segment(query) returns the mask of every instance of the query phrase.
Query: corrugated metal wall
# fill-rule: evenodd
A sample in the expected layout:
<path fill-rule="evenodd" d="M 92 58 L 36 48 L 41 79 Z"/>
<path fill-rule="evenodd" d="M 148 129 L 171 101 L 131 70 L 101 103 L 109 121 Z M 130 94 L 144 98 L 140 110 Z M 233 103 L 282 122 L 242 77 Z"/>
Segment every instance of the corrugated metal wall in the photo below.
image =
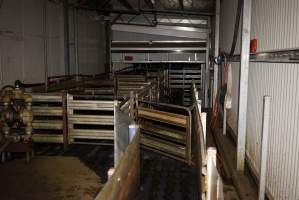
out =
<path fill-rule="evenodd" d="M 81 10 L 82 11 L 77 12 L 78 16 L 78 26 L 77 24 L 78 32 L 78 51 L 79 73 L 84 74 L 94 74 L 103 73 L 105 70 L 104 64 L 105 60 L 105 53 L 106 47 L 104 21 L 102 20 L 95 20 L 95 13 Z M 70 10 L 69 14 L 70 18 L 70 43 L 73 45 L 70 45 L 70 68 L 71 74 L 75 74 L 76 72 L 75 54 L 74 23 L 74 10 Z"/>
<path fill-rule="evenodd" d="M 252 167 L 258 174 L 260 162 L 261 139 L 262 123 L 263 96 L 268 95 L 272 96 L 270 132 L 268 152 L 267 183 L 267 187 L 275 199 L 299 199 L 299 148 L 297 143 L 299 139 L 299 83 L 298 79 L 299 75 L 299 64 L 293 64 L 255 63 L 251 63 L 249 69 L 249 77 L 247 133 L 247 140 L 246 153 Z M 261 1 L 257 0 L 253 0 L 252 26 L 251 37 L 258 39 L 258 51 L 299 47 L 299 41 L 298 33 L 299 28 L 299 1 L 295 0 L 265 0 Z M 226 19 L 234 18 L 235 14 L 227 3 L 222 3 L 222 13 L 224 20 L 222 20 L 220 42 L 222 48 L 227 49 L 230 44 L 228 38 L 232 38 L 232 31 L 227 29 L 228 24 L 233 24 L 235 23 Z M 237 131 L 237 120 L 238 90 L 239 86 L 238 81 L 239 66 L 238 63 L 233 63 L 234 89 L 233 95 L 234 107 L 228 114 L 228 122 L 235 132 Z M 237 1 L 229 0 L 235 3 L 235 8 L 237 5 Z"/>
<path fill-rule="evenodd" d="M 299 151 L 297 142 L 299 141 L 298 127 L 299 103 L 299 66 L 295 64 L 267 64 L 255 63 L 250 65 L 249 74 L 249 89 L 247 131 L 247 155 L 254 168 L 258 171 L 260 163 L 261 136 L 262 126 L 263 95 L 270 95 L 272 98 L 270 128 L 269 143 L 268 152 L 269 152 L 267 172 L 267 185 L 275 199 L 299 199 L 299 161 L 298 159 Z"/>
<path fill-rule="evenodd" d="M 7 84 L 12 84 L 17 79 L 27 82 L 40 82 L 44 81 L 44 53 L 43 30 L 43 0 L 3 0 L 0 9 L 0 87 Z M 104 71 L 104 57 L 105 49 L 103 40 L 104 36 L 103 33 L 104 31 L 100 21 L 91 20 L 88 12 L 82 12 L 79 16 L 79 46 L 80 68 L 79 73 L 88 74 L 100 73 Z M 62 9 L 62 4 L 56 4 L 49 1 L 47 7 L 48 53 L 47 52 L 48 61 L 48 70 L 49 76 L 56 75 L 61 75 L 65 74 L 64 52 L 64 25 Z M 71 62 L 71 72 L 75 72 L 74 68 L 75 64 Z M 70 33 L 71 37 L 74 34 Z M 71 49 L 74 47 L 71 44 Z M 73 61 L 73 56 L 70 61 Z"/>
<path fill-rule="evenodd" d="M 19 79 L 28 82 L 38 82 L 43 81 L 44 73 L 44 57 L 43 34 L 43 1 L 39 0 L 3 0 L 1 5 L 0 12 L 0 61 L 1 81 L 0 85 L 12 84 L 14 80 Z M 62 16 L 58 13 L 62 13 L 62 9 L 57 5 L 48 3 L 48 18 L 52 20 L 48 21 L 49 40 L 48 45 L 49 75 L 64 74 L 64 64 L 63 59 L 64 55 L 63 46 L 63 23 Z"/>

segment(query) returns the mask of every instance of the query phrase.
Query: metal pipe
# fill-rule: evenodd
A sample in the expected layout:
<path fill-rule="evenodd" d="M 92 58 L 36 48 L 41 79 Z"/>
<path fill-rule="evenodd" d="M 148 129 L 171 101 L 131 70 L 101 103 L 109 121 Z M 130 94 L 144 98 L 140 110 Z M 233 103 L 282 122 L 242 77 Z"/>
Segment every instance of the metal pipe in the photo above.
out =
<path fill-rule="evenodd" d="M 204 86 L 205 84 L 204 95 L 204 103 L 205 107 L 209 107 L 210 103 L 209 104 L 208 91 L 210 87 L 210 73 L 209 56 L 210 40 L 210 35 L 208 32 L 207 36 L 206 49 L 206 54 L 205 67 L 205 71 L 202 73 L 205 73 L 205 80 L 204 78 L 205 83 Z M 210 20 L 208 20 L 209 22 L 210 25 Z"/>
<path fill-rule="evenodd" d="M 243 1 L 245 0 L 238 0 L 238 4 L 236 16 L 235 20 L 235 24 L 234 31 L 233 40 L 230 52 L 229 57 L 232 57 L 234 54 L 237 41 L 239 31 L 239 27 L 240 21 L 242 10 L 242 6 L 244 2 Z"/>
<path fill-rule="evenodd" d="M 153 13 L 160 14 L 171 14 L 186 15 L 190 15 L 205 16 L 210 17 L 208 16 L 213 16 L 216 14 L 212 12 L 199 12 L 185 11 L 173 10 L 175 11 L 169 10 L 160 10 L 144 9 L 140 9 L 141 14 L 142 13 L 149 14 Z"/>
<path fill-rule="evenodd" d="M 219 55 L 219 37 L 220 19 L 220 0 L 216 0 L 216 9 L 215 22 L 215 26 L 214 49 L 214 56 L 216 59 Z M 214 79 L 213 88 L 212 105 L 215 105 L 215 102 L 218 89 L 218 64 L 215 63 L 214 66 Z"/>
<path fill-rule="evenodd" d="M 112 35 L 111 28 L 111 24 L 109 20 L 105 20 L 105 36 L 106 46 L 105 44 L 106 48 L 106 62 L 105 71 L 106 73 L 112 71 L 111 68 L 111 33 Z"/>
<path fill-rule="evenodd" d="M 72 6 L 76 9 L 80 9 L 94 11 L 102 12 L 107 13 L 127 14 L 130 14 L 139 15 L 143 13 L 146 14 L 154 14 L 152 13 L 159 14 L 169 14 L 186 15 L 205 16 L 213 16 L 214 14 L 215 13 L 207 12 L 200 12 L 182 11 L 163 10 L 144 9 L 141 9 L 136 11 L 132 10 L 128 10 L 110 9 L 105 9 L 93 8 L 77 6 Z"/>
<path fill-rule="evenodd" d="M 47 4 L 48 0 L 44 0 L 43 11 L 43 29 L 44 45 L 44 74 L 45 88 L 45 92 L 49 91 L 48 90 L 48 69 L 47 52 L 47 34 Z"/>
<path fill-rule="evenodd" d="M 238 125 L 238 131 L 237 154 L 237 170 L 244 173 L 245 159 L 246 138 L 247 114 L 248 89 L 248 82 L 249 60 L 250 39 L 251 17 L 251 12 L 252 0 L 246 0 L 243 4 L 242 35 L 241 52 L 240 75 L 239 99 Z"/>
<path fill-rule="evenodd" d="M 262 134 L 262 142 L 261 149 L 260 172 L 259 191 L 259 200 L 264 200 L 265 198 L 266 181 L 267 161 L 267 154 L 269 135 L 269 127 L 270 115 L 270 111 L 271 97 L 269 96 L 264 96 L 264 106 L 263 115 Z"/>
<path fill-rule="evenodd" d="M 70 75 L 70 65 L 69 56 L 70 58 L 69 51 L 69 13 L 68 0 L 63 0 L 63 8 L 64 26 L 64 50 L 65 56 L 64 54 L 65 60 L 65 75 Z"/>
<path fill-rule="evenodd" d="M 74 28 L 74 32 L 75 48 L 75 61 L 76 69 L 75 67 L 76 73 L 77 74 L 79 74 L 79 53 L 78 46 L 79 48 L 78 41 L 78 11 L 75 7 L 73 14 Z M 76 80 L 78 81 L 79 76 L 78 78 L 76 75 Z"/>
<path fill-rule="evenodd" d="M 74 9 L 78 9 L 85 10 L 94 11 L 106 13 L 111 13 L 126 14 L 130 14 L 139 15 L 140 13 L 139 11 L 127 10 L 110 9 L 105 9 L 93 8 L 85 7 L 77 6 L 73 6 Z"/>
<path fill-rule="evenodd" d="M 207 144 L 206 140 L 207 136 L 207 113 L 203 112 L 201 114 L 201 119 L 203 131 L 203 136 L 205 148 L 206 150 L 206 144 Z"/>

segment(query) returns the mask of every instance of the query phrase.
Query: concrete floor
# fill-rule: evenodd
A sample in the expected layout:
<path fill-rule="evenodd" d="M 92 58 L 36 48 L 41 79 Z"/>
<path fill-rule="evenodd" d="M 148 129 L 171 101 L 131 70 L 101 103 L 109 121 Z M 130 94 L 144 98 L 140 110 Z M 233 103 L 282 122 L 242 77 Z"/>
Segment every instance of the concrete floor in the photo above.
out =
<path fill-rule="evenodd" d="M 19 159 L 0 165 L 0 189 L 1 199 L 6 200 L 15 200 L 19 199 L 26 200 L 57 200 L 63 199 L 67 200 L 76 199 L 92 200 L 102 186 L 100 178 L 96 173 L 91 170 L 81 161 L 77 157 L 49 156 L 39 156 L 34 158 L 31 163 L 26 164 L 24 159 Z"/>
<path fill-rule="evenodd" d="M 9 161 L 4 164 L 0 164 L 0 188 L 1 200 L 16 200 L 20 199 L 25 200 L 56 200 L 60 199 L 71 200 L 86 200 L 93 199 L 107 180 L 107 172 L 109 168 L 113 166 L 113 146 L 107 146 L 79 145 L 71 146 L 67 151 L 63 151 L 59 145 L 42 145 L 36 147 L 36 157 L 27 165 L 24 158 L 19 158 Z M 185 164 L 149 151 L 143 150 L 141 156 L 141 191 L 138 199 L 143 200 L 165 200 L 169 199 L 174 200 L 193 200 L 198 199 L 196 180 L 196 176 L 192 168 Z M 226 200 L 238 200 L 234 187 L 225 184 L 224 189 Z"/>
<path fill-rule="evenodd" d="M 36 145 L 36 155 L 29 164 L 26 164 L 23 154 L 15 155 L 14 159 L 0 165 L 0 199 L 3 200 L 64 200 L 90 200 L 94 198 L 107 180 L 107 171 L 113 164 L 113 146 L 107 146 L 81 145 L 70 146 L 67 151 L 64 151 L 60 145 Z"/>

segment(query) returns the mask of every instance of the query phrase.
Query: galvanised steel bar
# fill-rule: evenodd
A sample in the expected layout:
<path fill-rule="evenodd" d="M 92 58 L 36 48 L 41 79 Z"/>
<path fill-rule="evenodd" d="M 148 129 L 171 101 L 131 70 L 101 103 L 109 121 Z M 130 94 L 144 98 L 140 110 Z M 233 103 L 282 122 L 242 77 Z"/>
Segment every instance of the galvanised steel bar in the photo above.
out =
<path fill-rule="evenodd" d="M 248 89 L 248 82 L 249 60 L 250 40 L 251 18 L 251 12 L 252 0 L 245 0 L 243 5 L 242 32 L 241 54 L 240 73 L 239 101 L 238 125 L 238 130 L 237 153 L 237 170 L 244 173 L 245 159 L 246 143 L 247 111 Z"/>
<path fill-rule="evenodd" d="M 259 191 L 259 200 L 263 200 L 265 199 L 266 183 L 267 163 L 268 144 L 269 138 L 269 127 L 270 115 L 271 97 L 269 96 L 264 96 L 264 102 L 263 117 L 262 136 L 261 154 L 260 169 Z"/>

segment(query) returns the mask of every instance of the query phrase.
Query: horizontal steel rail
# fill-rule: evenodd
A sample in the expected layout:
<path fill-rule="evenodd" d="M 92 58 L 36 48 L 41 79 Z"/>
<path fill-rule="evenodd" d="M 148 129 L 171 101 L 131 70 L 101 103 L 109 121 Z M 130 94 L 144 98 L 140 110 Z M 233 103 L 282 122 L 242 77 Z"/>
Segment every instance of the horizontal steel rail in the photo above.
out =
<path fill-rule="evenodd" d="M 51 143 L 67 143 L 67 135 L 66 126 L 67 126 L 65 118 L 66 118 L 66 109 L 64 95 L 63 93 L 32 93 L 33 103 L 32 109 L 33 115 L 33 120 L 32 125 L 34 130 L 33 133 L 33 138 L 34 142 Z"/>
<path fill-rule="evenodd" d="M 273 50 L 258 52 L 254 54 L 250 54 L 250 62 L 257 62 L 276 63 L 299 63 L 299 49 L 297 48 L 293 48 L 289 49 L 283 49 Z M 234 62 L 240 62 L 240 55 L 234 55 L 232 59 L 229 61 Z"/>
<path fill-rule="evenodd" d="M 68 126 L 69 139 L 69 143 L 79 143 L 83 140 L 87 140 L 93 143 L 96 143 L 95 140 L 113 140 L 114 138 L 113 134 L 114 118 L 114 100 L 91 100 L 77 99 L 73 94 L 68 94 L 67 97 Z M 108 125 L 111 128 L 107 128 Z"/>

